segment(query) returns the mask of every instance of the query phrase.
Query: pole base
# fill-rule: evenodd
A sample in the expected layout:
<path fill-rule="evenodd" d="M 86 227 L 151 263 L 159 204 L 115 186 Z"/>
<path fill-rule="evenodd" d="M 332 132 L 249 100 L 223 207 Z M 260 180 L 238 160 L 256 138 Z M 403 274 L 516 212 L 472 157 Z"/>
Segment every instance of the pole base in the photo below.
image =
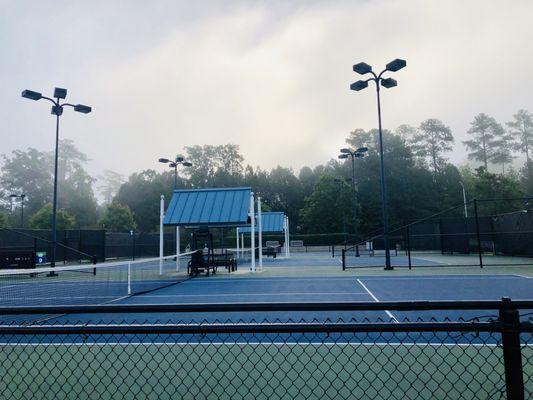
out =
<path fill-rule="evenodd" d="M 384 270 L 394 270 L 394 267 L 392 266 L 388 266 L 384 267 Z"/>

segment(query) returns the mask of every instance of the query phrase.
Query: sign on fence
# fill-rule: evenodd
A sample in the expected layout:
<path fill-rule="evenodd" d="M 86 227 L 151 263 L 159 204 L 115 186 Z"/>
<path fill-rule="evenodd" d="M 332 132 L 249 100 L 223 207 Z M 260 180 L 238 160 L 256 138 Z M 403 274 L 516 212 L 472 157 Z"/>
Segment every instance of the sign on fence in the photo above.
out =
<path fill-rule="evenodd" d="M 290 247 L 304 247 L 304 245 L 303 240 L 291 240 L 290 243 Z"/>

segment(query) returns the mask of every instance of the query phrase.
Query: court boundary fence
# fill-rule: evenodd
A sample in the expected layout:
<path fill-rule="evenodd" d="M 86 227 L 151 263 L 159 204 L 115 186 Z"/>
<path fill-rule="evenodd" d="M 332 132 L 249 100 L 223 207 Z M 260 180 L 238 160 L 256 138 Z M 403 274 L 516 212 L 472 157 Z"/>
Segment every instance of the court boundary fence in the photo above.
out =
<path fill-rule="evenodd" d="M 336 334 L 350 334 L 354 345 L 358 344 L 357 334 L 373 333 L 399 335 L 394 337 L 408 337 L 413 333 L 432 333 L 436 339 L 444 337 L 453 339 L 452 333 L 471 334 L 473 336 L 462 336 L 467 342 L 463 347 L 489 345 L 481 339 L 485 334 L 497 339 L 494 347 L 500 350 L 491 353 L 491 359 L 502 357 L 493 364 L 479 365 L 471 359 L 471 367 L 480 371 L 467 371 L 471 373 L 490 374 L 493 378 L 503 371 L 505 387 L 496 387 L 497 394 L 510 400 L 524 400 L 526 392 L 531 395 L 533 363 L 532 349 L 533 320 L 520 312 L 529 312 L 533 307 L 533 301 L 514 301 L 504 298 L 500 301 L 381 302 L 377 303 L 271 303 L 152 305 L 116 305 L 53 307 L 0 307 L 0 315 L 25 315 L 34 314 L 63 315 L 72 313 L 95 314 L 109 314 L 162 313 L 300 311 L 423 311 L 444 310 L 497 311 L 493 318 L 480 317 L 472 320 L 414 321 L 315 322 L 289 321 L 258 322 L 174 323 L 110 323 L 56 324 L 50 323 L 0 324 L 0 346 L 6 346 L 6 338 L 31 338 L 28 347 L 30 352 L 35 351 L 38 357 L 51 351 L 51 358 L 62 359 L 57 345 L 45 351 L 38 347 L 46 347 L 46 337 L 56 338 L 57 343 L 64 343 L 66 335 L 79 335 L 90 341 L 90 335 L 98 335 L 99 340 L 114 342 L 114 335 L 124 338 L 130 335 L 155 335 L 159 338 L 169 335 L 194 336 L 208 340 L 207 345 L 214 342 L 223 343 L 229 335 L 237 335 L 239 342 L 252 343 L 246 338 L 273 336 L 277 340 L 295 335 L 311 335 L 315 341 L 317 337 L 331 338 Z M 123 364 L 132 353 L 123 353 L 119 349 L 112 352 L 121 354 Z M 462 380 L 461 385 L 468 388 L 469 382 L 464 381 L 465 377 L 460 373 L 456 378 Z M 407 388 L 413 391 L 413 382 L 408 382 Z M 454 338 L 451 344 L 460 346 Z M 8 371 L 9 374 L 18 374 L 18 371 Z M 446 342 L 436 342 L 437 347 Z M 373 358 L 375 363 L 379 363 L 379 358 Z M 231 368 L 230 361 L 223 361 Z M 374 342 L 379 351 L 384 351 Z M 25 344 L 17 343 L 19 348 Z M 438 369 L 440 365 L 431 365 Z M 56 375 L 62 371 L 53 371 Z M 331 343 L 324 339 L 323 343 Z M 391 345 L 387 341 L 384 346 Z M 333 356 L 329 352 L 326 357 Z M 402 384 L 392 379 L 398 385 Z"/>
<path fill-rule="evenodd" d="M 531 197 L 520 197 L 518 198 L 479 199 L 474 199 L 392 229 L 388 233 L 389 250 L 396 255 L 401 252 L 407 257 L 407 266 L 409 270 L 413 268 L 412 252 L 417 251 L 411 241 L 424 239 L 431 242 L 438 242 L 438 244 L 425 244 L 443 254 L 477 254 L 477 260 L 475 264 L 464 265 L 458 264 L 457 266 L 484 268 L 483 256 L 488 251 L 494 255 L 519 256 L 529 257 L 533 256 L 532 248 L 528 244 L 517 254 L 513 251 L 506 248 L 505 243 L 511 235 L 518 236 L 527 243 L 533 238 L 533 219 L 530 206 Z M 368 243 L 380 243 L 381 250 L 384 251 L 384 235 L 382 231 L 375 231 L 364 239 L 349 245 L 345 243 L 338 245 L 341 249 L 342 270 L 353 268 L 361 268 L 361 266 L 349 266 L 347 262 L 349 252 L 353 252 L 356 257 L 360 257 L 361 247 L 368 251 L 371 256 L 375 253 L 374 247 L 370 250 L 366 249 Z M 495 220 L 512 217 L 516 213 L 529 215 L 530 228 L 525 230 L 509 231 L 501 231 L 495 230 L 493 225 Z M 481 204 L 489 205 L 494 203 L 509 202 L 514 201 L 525 202 L 527 209 L 517 211 L 509 213 L 481 216 L 479 211 Z M 445 214 L 464 209 L 466 214 L 467 206 L 473 210 L 473 217 L 455 217 L 451 219 L 461 220 L 465 227 L 465 231 L 457 231 L 456 227 L 449 227 L 443 231 L 442 225 L 446 222 L 449 226 L 454 224 L 442 218 Z M 416 233 L 416 227 L 424 223 L 437 223 L 439 232 L 432 232 Z M 502 266 L 513 265 L 528 265 L 532 263 L 522 264 L 514 262 L 493 264 Z M 400 242 L 404 245 L 400 251 L 394 244 Z M 438 263 L 431 265 L 421 265 L 425 267 L 439 267 Z M 332 256 L 335 256 L 334 246 L 332 246 Z M 394 265 L 394 267 L 404 267 L 404 265 Z"/>

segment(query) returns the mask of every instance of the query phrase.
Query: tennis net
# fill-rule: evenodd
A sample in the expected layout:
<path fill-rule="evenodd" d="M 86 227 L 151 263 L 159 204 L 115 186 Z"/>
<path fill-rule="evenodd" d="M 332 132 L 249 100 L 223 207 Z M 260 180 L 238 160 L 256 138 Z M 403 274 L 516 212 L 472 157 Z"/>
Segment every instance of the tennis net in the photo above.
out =
<path fill-rule="evenodd" d="M 8 270 L 0 271 L 0 306 L 31 306 L 35 305 L 44 306 L 67 305 L 96 305 L 108 303 L 130 296 L 141 294 L 176 284 L 190 278 L 187 274 L 187 263 L 190 259 L 192 252 L 188 252 L 177 255 L 130 261 L 111 262 L 93 265 L 81 265 L 19 270 Z"/>

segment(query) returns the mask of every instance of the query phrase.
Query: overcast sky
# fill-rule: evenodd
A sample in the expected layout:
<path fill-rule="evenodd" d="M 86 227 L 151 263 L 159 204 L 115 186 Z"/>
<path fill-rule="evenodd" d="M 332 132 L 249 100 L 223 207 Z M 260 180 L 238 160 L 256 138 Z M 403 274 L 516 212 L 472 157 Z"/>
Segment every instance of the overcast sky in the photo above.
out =
<path fill-rule="evenodd" d="M 371 129 L 377 126 L 375 91 L 351 92 L 348 85 L 359 78 L 352 70 L 353 63 L 364 61 L 378 69 L 394 58 L 406 58 L 408 67 L 394 74 L 400 85 L 383 93 L 383 125 L 391 130 L 403 123 L 417 125 L 426 118 L 439 118 L 451 127 L 456 139 L 456 150 L 448 156 L 460 165 L 467 158 L 461 142 L 474 115 L 484 112 L 505 123 L 520 107 L 533 111 L 532 97 L 533 89 L 533 1 L 423 1 L 156 1 L 46 1 L 0 0 L 0 154 L 29 147 L 48 150 L 53 148 L 55 122 L 45 101 L 34 103 L 19 96 L 25 87 L 51 96 L 54 86 L 68 88 L 68 101 L 92 105 L 93 113 L 85 115 L 66 110 L 62 120 L 61 137 L 70 139 L 91 158 L 89 171 L 96 175 L 107 168 L 125 174 L 148 168 L 162 169 L 156 158 L 180 153 L 185 145 L 238 143 L 247 163 L 269 169 L 279 164 L 297 170 L 304 165 L 316 166 L 336 156 L 348 133 L 355 128 Z"/>

